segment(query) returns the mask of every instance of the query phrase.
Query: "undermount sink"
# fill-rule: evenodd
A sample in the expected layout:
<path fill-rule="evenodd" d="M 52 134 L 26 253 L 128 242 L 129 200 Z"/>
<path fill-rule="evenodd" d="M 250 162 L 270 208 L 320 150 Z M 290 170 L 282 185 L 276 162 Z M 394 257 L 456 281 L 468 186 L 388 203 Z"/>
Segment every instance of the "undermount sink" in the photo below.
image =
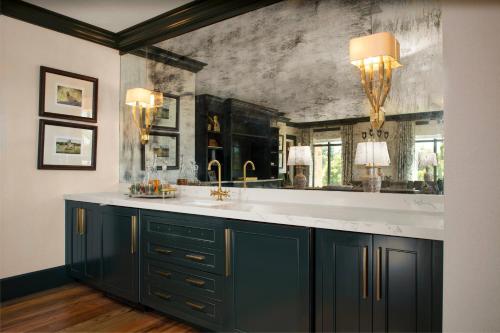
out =
<path fill-rule="evenodd" d="M 226 201 L 208 200 L 200 200 L 202 199 L 198 200 L 186 201 L 185 204 L 190 205 L 206 207 L 214 207 L 226 205 L 231 203 L 230 201 Z"/>

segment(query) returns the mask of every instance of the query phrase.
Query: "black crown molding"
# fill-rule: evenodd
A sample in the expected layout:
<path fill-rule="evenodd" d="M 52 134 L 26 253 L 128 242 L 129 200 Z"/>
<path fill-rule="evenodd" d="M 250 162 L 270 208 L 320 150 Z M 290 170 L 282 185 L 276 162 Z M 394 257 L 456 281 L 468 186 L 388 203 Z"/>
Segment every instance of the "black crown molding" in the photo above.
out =
<path fill-rule="evenodd" d="M 364 122 L 369 122 L 371 118 L 367 117 L 360 117 L 358 118 L 352 118 L 332 120 L 321 121 L 311 122 L 287 122 L 287 126 L 295 127 L 300 129 L 318 127 L 333 127 L 337 126 L 354 124 Z M 388 121 L 414 121 L 435 120 L 439 120 L 443 119 L 444 111 L 430 111 L 428 112 L 424 112 L 404 114 L 386 115 L 385 120 Z"/>
<path fill-rule="evenodd" d="M 137 49 L 133 50 L 129 53 L 137 56 L 163 63 L 168 65 L 186 70 L 191 72 L 196 73 L 202 69 L 208 64 L 168 51 L 158 47 L 152 46 Z"/>
<path fill-rule="evenodd" d="M 112 32 L 95 26 L 43 8 L 31 4 L 20 0 L 2 0 L 0 3 L 0 13 L 7 16 L 33 24 L 56 31 L 92 42 L 109 47 L 117 49 L 117 35 Z"/>
<path fill-rule="evenodd" d="M 0 14 L 53 30 L 119 50 L 122 55 L 156 43 L 206 26 L 217 22 L 255 10 L 280 1 L 274 0 L 197 0 L 155 17 L 119 32 L 115 33 L 52 11 L 18 0 L 0 0 Z"/>

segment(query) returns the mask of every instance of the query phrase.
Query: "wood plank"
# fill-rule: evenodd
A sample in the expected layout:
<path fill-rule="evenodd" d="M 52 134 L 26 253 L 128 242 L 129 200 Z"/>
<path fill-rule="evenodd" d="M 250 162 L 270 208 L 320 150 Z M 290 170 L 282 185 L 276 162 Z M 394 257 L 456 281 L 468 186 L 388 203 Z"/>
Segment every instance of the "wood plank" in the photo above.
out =
<path fill-rule="evenodd" d="M 199 331 L 184 323 L 177 322 L 156 312 L 144 312 L 120 303 L 113 299 L 107 297 L 100 292 L 80 284 L 73 284 L 28 296 L 7 302 L 0 306 L 0 332 L 9 332 L 164 332 L 195 333 Z"/>

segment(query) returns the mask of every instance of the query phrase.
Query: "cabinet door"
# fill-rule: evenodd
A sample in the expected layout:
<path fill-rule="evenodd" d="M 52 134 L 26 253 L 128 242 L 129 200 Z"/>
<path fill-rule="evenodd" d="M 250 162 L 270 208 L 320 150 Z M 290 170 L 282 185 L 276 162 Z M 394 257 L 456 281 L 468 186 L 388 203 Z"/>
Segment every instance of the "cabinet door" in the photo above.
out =
<path fill-rule="evenodd" d="M 373 303 L 373 329 L 377 332 L 426 332 L 431 331 L 432 291 L 432 242 L 428 240 L 383 236 L 374 236 L 374 289 L 375 293 Z"/>
<path fill-rule="evenodd" d="M 102 243 L 103 249 L 103 284 L 105 291 L 133 302 L 138 302 L 139 273 L 138 266 L 139 259 L 138 250 L 138 236 L 139 224 L 138 210 L 130 208 L 108 206 L 101 209 L 103 237 Z"/>
<path fill-rule="evenodd" d="M 227 264 L 230 283 L 228 302 L 230 329 L 242 332 L 305 332 L 310 330 L 310 299 L 309 262 L 310 229 L 306 228 L 291 227 L 235 221 L 227 231 L 226 237 L 230 239 L 230 245 L 226 249 L 226 258 L 231 260 Z"/>
<path fill-rule="evenodd" d="M 84 274 L 83 253 L 83 239 L 81 231 L 81 217 L 80 212 L 81 206 L 78 202 L 66 201 L 66 216 L 65 220 L 66 226 L 65 225 L 66 235 L 66 265 L 68 274 L 73 277 L 79 279 L 83 279 Z"/>
<path fill-rule="evenodd" d="M 367 332 L 372 330 L 372 268 L 371 264 L 372 244 L 372 236 L 367 234 L 321 230 L 317 230 L 316 235 L 316 331 L 323 332 Z"/>
<path fill-rule="evenodd" d="M 67 202 L 66 207 L 66 247 L 68 271 L 70 275 L 82 281 L 90 283 L 95 285 L 99 285 L 101 278 L 101 222 L 99 214 L 99 206 L 94 204 L 79 202 Z"/>

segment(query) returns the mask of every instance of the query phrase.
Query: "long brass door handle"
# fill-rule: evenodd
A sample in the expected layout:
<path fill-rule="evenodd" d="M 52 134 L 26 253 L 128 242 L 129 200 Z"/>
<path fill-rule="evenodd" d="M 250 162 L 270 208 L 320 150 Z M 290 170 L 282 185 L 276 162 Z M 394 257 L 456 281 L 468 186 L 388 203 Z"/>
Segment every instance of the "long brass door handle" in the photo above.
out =
<path fill-rule="evenodd" d="M 382 261 L 381 254 L 382 250 L 379 246 L 376 251 L 376 300 L 379 301 L 382 299 L 381 286 L 381 269 L 382 271 L 381 264 L 381 259 Z"/>
<path fill-rule="evenodd" d="M 201 255 L 187 254 L 186 253 L 185 258 L 196 261 L 199 261 L 200 262 L 205 260 L 206 259 L 205 256 Z"/>
<path fill-rule="evenodd" d="M 231 238 L 232 232 L 231 234 L 231 229 L 225 229 L 225 273 L 226 277 L 230 276 L 231 266 Z"/>
<path fill-rule="evenodd" d="M 77 231 L 79 235 L 84 235 L 85 233 L 85 209 L 81 208 L 77 208 Z"/>
<path fill-rule="evenodd" d="M 165 294 L 160 292 L 154 292 L 153 294 L 158 297 L 165 300 L 170 300 L 172 296 L 170 295 Z"/>
<path fill-rule="evenodd" d="M 137 216 L 131 216 L 131 247 L 130 252 L 131 254 L 135 254 L 137 249 Z"/>
<path fill-rule="evenodd" d="M 193 285 L 200 286 L 198 287 L 204 286 L 206 282 L 200 279 L 190 278 L 186 278 L 185 281 Z"/>
<path fill-rule="evenodd" d="M 366 245 L 364 248 L 363 246 L 362 259 L 362 295 L 363 299 L 367 299 L 368 297 L 368 263 L 367 265 L 368 259 L 368 248 Z"/>
<path fill-rule="evenodd" d="M 155 247 L 157 248 L 154 248 L 154 251 L 158 253 L 165 254 L 169 254 L 173 253 L 173 250 L 171 250 L 159 247 Z"/>
<path fill-rule="evenodd" d="M 199 304 L 187 301 L 186 300 L 185 304 L 196 310 L 201 311 L 205 308 L 207 306 Z"/>

